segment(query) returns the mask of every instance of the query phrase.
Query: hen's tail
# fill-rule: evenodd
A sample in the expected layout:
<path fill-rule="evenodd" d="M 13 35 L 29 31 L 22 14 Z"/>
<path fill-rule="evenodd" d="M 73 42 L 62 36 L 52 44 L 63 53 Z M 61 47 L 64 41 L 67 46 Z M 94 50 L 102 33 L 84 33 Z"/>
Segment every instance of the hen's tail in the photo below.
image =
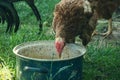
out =
<path fill-rule="evenodd" d="M 1 21 L 3 24 L 5 20 L 7 23 L 7 27 L 6 32 L 11 32 L 14 28 L 14 32 L 18 32 L 17 31 L 19 27 L 20 22 L 19 17 L 16 10 L 14 6 L 11 2 L 4 0 L 6 1 L 2 0 L 1 2 L 0 0 L 0 11 Z"/>

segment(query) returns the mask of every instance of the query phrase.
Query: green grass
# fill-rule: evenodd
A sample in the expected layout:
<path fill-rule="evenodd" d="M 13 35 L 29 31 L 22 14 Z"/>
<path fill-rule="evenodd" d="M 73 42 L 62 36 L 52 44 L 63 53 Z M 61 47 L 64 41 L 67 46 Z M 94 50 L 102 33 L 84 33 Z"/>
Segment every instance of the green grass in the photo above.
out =
<path fill-rule="evenodd" d="M 38 33 L 38 24 L 34 15 L 33 14 L 32 10 L 24 2 L 16 3 L 15 5 L 17 10 L 20 17 L 21 23 L 19 31 L 15 34 L 14 33 L 12 34 L 5 33 L 6 25 L 0 25 L 0 80 L 15 80 L 15 56 L 12 51 L 15 46 L 24 42 L 32 41 L 47 40 L 54 40 L 54 33 L 50 30 L 52 29 L 51 24 L 53 16 L 53 12 L 54 6 L 59 0 L 35 0 L 35 2 L 41 14 L 42 18 L 42 22 L 47 22 L 48 24 L 49 25 L 44 25 L 43 30 L 43 31 L 40 35 L 36 34 Z M 120 76 L 120 46 L 119 48 L 120 44 L 114 43 L 117 41 L 112 42 L 96 39 L 96 40 L 88 44 L 87 51 L 84 57 L 83 74 L 83 80 L 118 80 L 120 79 L 119 74 Z M 8 79 L 3 78 L 7 75 Z M 6 74 L 6 70 L 7 72 L 8 74 Z M 8 78 L 13 78 L 11 79 Z M 2 77 L 1 75 L 2 73 Z"/>
<path fill-rule="evenodd" d="M 87 52 L 85 55 L 84 63 L 84 67 L 83 71 L 84 75 L 84 80 L 119 80 L 120 78 L 119 74 L 120 75 L 119 69 L 120 71 L 120 63 L 119 65 L 120 57 L 119 59 L 120 55 L 120 50 L 118 49 L 120 49 L 119 45 L 115 44 L 115 42 L 109 43 L 108 41 L 102 40 L 103 41 L 98 41 L 94 43 L 93 42 L 89 44 Z"/>

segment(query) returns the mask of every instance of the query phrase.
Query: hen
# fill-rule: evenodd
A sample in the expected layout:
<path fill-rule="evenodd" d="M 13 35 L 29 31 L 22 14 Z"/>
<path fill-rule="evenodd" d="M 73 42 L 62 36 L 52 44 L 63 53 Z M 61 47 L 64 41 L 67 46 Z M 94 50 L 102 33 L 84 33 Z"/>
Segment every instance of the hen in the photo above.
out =
<path fill-rule="evenodd" d="M 74 43 L 75 41 L 75 37 L 78 36 L 82 41 L 82 43 L 85 47 L 88 44 L 91 39 L 91 36 L 95 28 L 97 19 L 96 16 L 95 17 L 88 1 L 82 0 L 62 0 L 57 4 L 56 5 L 54 11 L 54 16 L 52 26 L 53 24 L 53 30 L 54 30 L 56 34 L 55 35 L 55 42 L 56 50 L 60 58 L 61 56 L 61 54 L 63 49 L 67 42 L 68 43 Z"/>
<path fill-rule="evenodd" d="M 96 14 L 97 14 L 98 18 L 98 19 L 103 18 L 108 20 L 108 31 L 107 32 L 102 34 L 103 35 L 107 36 L 111 34 L 112 32 L 112 15 L 119 6 L 120 4 L 120 0 L 89 0 L 93 9 L 94 9 Z"/>

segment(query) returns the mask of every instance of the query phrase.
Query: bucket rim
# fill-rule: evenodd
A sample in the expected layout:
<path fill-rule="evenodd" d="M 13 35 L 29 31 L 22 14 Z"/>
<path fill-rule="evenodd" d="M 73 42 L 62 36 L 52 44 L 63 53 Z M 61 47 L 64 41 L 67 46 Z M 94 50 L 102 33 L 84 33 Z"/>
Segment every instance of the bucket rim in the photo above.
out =
<path fill-rule="evenodd" d="M 84 46 L 82 46 L 84 50 L 79 56 L 76 56 L 77 57 L 65 58 L 65 59 L 60 59 L 58 58 L 58 59 L 38 59 L 38 58 L 32 58 L 32 57 L 23 56 L 23 55 L 18 54 L 18 52 L 21 49 L 29 46 L 24 46 L 24 47 L 21 47 L 21 45 L 25 45 L 25 44 L 40 43 L 44 41 L 45 42 L 45 41 L 48 41 L 48 40 L 43 40 L 43 41 L 30 41 L 30 42 L 24 42 L 24 43 L 22 43 L 15 46 L 13 49 L 13 52 L 16 55 L 16 57 L 20 57 L 20 58 L 26 59 L 26 60 L 34 60 L 34 61 L 45 61 L 46 62 L 50 61 L 51 62 L 51 61 L 54 61 L 55 62 L 55 61 L 68 61 L 68 60 L 76 59 L 76 58 L 82 57 L 86 53 L 86 48 Z M 52 41 L 52 40 L 49 40 L 49 41 Z M 18 49 L 19 48 L 19 50 Z M 21 47 L 21 48 L 20 48 Z"/>

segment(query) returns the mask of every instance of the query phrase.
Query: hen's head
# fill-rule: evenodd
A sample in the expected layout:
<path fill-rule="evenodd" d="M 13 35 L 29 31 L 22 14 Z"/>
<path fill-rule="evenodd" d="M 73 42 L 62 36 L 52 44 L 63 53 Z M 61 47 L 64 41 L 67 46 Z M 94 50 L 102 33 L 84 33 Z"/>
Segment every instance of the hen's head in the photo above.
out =
<path fill-rule="evenodd" d="M 64 38 L 58 37 L 55 39 L 55 44 L 56 50 L 59 56 L 60 58 L 61 56 L 62 52 L 65 45 L 65 41 L 62 39 Z"/>

